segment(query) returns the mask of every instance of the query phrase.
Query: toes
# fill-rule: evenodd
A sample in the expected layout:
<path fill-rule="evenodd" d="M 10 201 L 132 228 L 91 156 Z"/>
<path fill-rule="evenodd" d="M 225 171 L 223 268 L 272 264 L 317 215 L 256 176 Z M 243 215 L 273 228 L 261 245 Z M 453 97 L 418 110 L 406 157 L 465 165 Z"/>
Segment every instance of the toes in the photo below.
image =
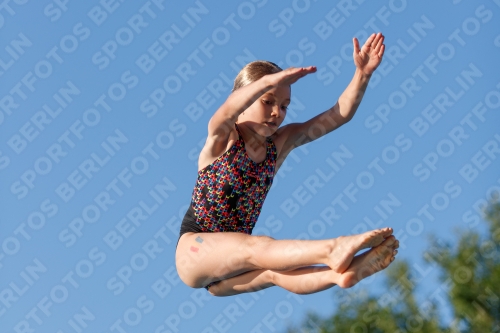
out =
<path fill-rule="evenodd" d="M 380 270 L 386 268 L 391 262 L 395 260 L 395 256 L 396 256 L 399 250 L 396 250 L 398 242 L 394 237 L 395 236 L 391 236 L 385 240 L 382 244 L 374 249 L 377 252 L 376 257 L 379 262 L 382 266 Z"/>
<path fill-rule="evenodd" d="M 391 236 L 387 237 L 381 245 L 388 247 L 393 247 L 396 242 L 398 242 L 394 236 L 393 235 L 389 235 Z"/>
<path fill-rule="evenodd" d="M 381 229 L 382 231 L 382 233 L 384 236 L 386 238 L 392 234 L 393 233 L 393 229 L 389 227 Z"/>
<path fill-rule="evenodd" d="M 389 227 L 385 227 L 387 228 L 384 228 L 373 230 L 373 234 L 377 236 L 383 236 L 381 237 L 386 238 L 388 237 L 393 233 L 393 229 Z"/>
<path fill-rule="evenodd" d="M 374 230 L 364 233 L 363 236 L 363 248 L 373 248 L 379 246 L 384 241 L 387 236 L 385 233 L 388 232 L 384 229 L 376 229 L 378 230 Z"/>
<path fill-rule="evenodd" d="M 395 256 L 396 256 L 398 252 L 397 250 L 393 250 L 392 255 L 390 258 L 390 263 L 394 261 L 395 260 Z"/>

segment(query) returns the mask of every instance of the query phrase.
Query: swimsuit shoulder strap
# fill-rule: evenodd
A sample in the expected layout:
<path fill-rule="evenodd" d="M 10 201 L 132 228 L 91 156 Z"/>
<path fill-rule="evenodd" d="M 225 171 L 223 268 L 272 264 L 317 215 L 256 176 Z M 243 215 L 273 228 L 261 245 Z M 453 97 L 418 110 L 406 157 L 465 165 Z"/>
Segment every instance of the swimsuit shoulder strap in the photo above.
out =
<path fill-rule="evenodd" d="M 241 140 L 241 136 L 240 129 L 238 128 L 238 124 L 234 123 L 234 127 L 236 127 L 236 131 L 238 132 L 238 136 Z"/>
<path fill-rule="evenodd" d="M 238 139 L 241 140 L 242 138 L 242 136 L 237 124 L 235 122 L 235 127 L 237 131 L 239 139 L 238 137 Z"/>

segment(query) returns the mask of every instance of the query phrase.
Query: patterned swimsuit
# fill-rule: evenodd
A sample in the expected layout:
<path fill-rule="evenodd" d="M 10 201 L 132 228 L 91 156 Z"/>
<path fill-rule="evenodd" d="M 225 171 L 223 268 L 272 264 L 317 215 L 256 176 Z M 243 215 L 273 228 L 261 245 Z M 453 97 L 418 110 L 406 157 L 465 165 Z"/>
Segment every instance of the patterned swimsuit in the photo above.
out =
<path fill-rule="evenodd" d="M 182 222 L 180 236 L 187 232 L 239 232 L 250 234 L 258 218 L 265 198 L 273 182 L 277 154 L 275 145 L 271 139 L 267 138 L 266 160 L 256 164 L 246 153 L 245 144 L 237 126 L 236 127 L 239 137 L 232 147 L 212 163 L 198 172 L 198 177 L 193 191 L 191 204 Z"/>

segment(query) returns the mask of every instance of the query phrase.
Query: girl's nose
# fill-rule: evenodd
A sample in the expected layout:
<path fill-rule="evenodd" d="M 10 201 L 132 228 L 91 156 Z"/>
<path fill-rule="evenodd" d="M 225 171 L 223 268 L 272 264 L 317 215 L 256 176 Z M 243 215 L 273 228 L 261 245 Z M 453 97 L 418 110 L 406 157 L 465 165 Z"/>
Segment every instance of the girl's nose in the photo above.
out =
<path fill-rule="evenodd" d="M 280 109 L 279 105 L 274 105 L 272 109 L 272 111 L 271 115 L 275 117 L 279 117 L 280 115 Z"/>

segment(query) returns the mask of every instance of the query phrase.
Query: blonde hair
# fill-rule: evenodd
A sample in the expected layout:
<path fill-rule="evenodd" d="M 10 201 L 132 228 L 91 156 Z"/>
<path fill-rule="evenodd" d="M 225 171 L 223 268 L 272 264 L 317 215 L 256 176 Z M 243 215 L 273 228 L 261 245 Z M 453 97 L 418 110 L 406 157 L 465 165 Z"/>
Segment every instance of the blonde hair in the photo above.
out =
<path fill-rule="evenodd" d="M 272 62 L 262 60 L 258 60 L 249 63 L 240 70 L 234 81 L 233 92 L 238 89 L 258 80 L 264 76 L 270 74 L 274 74 L 283 70 L 279 66 Z"/>

